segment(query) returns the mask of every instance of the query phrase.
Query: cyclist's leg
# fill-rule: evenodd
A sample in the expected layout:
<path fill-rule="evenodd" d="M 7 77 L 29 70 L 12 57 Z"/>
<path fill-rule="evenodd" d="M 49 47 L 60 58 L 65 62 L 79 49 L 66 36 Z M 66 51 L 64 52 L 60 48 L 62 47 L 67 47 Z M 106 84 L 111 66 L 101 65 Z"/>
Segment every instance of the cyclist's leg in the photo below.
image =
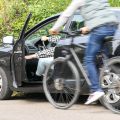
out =
<path fill-rule="evenodd" d="M 107 36 L 112 35 L 114 35 L 115 32 L 117 27 L 110 26 L 106 25 L 103 26 L 98 28 L 97 28 L 93 31 L 92 31 L 89 42 L 88 43 L 88 48 L 86 50 L 85 59 L 85 63 L 88 71 L 88 75 L 91 81 L 92 85 L 91 84 L 90 89 L 92 93 L 85 104 L 89 104 L 97 100 L 104 95 L 104 93 L 100 86 L 99 81 L 99 77 L 98 72 L 97 70 L 95 61 L 97 53 L 99 52 L 102 47 L 104 38 Z"/>
<path fill-rule="evenodd" d="M 90 79 L 92 84 L 90 87 L 91 92 L 99 91 L 103 91 L 102 90 L 99 83 L 99 77 L 98 72 L 97 70 L 95 61 L 97 53 L 99 52 L 102 47 L 104 38 L 107 36 L 114 35 L 115 32 L 117 28 L 117 26 L 111 26 L 105 25 L 107 26 L 103 26 L 95 29 L 91 32 L 90 40 L 89 38 L 88 46 L 86 50 L 85 57 L 85 63 L 88 73 Z"/>
<path fill-rule="evenodd" d="M 96 56 L 99 50 L 101 49 L 102 45 L 103 41 L 102 43 L 103 37 L 100 36 L 93 33 L 92 32 L 87 46 L 87 48 L 85 54 L 85 60 L 84 58 L 86 68 L 88 73 L 89 78 L 92 84 L 90 87 L 91 92 L 94 92 L 100 90 L 101 92 L 101 89 L 99 83 L 99 78 L 98 71 L 96 67 L 96 63 L 95 62 Z"/>

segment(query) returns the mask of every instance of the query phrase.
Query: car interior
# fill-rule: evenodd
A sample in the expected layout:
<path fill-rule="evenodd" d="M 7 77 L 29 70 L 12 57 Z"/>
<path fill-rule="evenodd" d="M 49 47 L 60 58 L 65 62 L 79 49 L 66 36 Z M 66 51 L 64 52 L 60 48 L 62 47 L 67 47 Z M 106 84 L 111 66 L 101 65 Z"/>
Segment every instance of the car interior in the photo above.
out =
<path fill-rule="evenodd" d="M 26 67 L 25 65 L 26 73 L 27 77 L 29 82 L 37 82 L 42 81 L 42 77 L 41 76 L 37 76 L 36 73 L 38 62 L 39 59 L 37 58 L 32 59 L 26 60 Z M 25 55 L 35 54 L 36 52 L 41 51 L 45 49 L 50 47 L 54 47 L 55 45 L 55 43 L 51 43 L 47 41 L 43 42 L 42 42 L 40 38 L 36 43 L 32 44 L 30 44 L 26 43 L 25 48 Z"/>

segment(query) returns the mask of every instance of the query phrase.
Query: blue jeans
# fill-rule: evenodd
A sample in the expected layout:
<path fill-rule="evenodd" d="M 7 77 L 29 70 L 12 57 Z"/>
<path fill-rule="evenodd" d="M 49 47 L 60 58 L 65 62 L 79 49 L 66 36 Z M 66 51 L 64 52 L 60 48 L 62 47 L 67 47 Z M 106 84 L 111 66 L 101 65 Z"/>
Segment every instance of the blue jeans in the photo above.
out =
<path fill-rule="evenodd" d="M 99 77 L 98 69 L 96 68 L 96 64 L 95 62 L 97 53 L 102 49 L 103 45 L 104 38 L 107 36 L 114 36 L 115 32 L 117 29 L 117 25 L 113 25 L 107 24 L 103 26 L 100 26 L 92 30 L 90 36 L 86 51 L 85 52 L 85 56 L 84 60 L 85 66 L 87 70 L 88 74 L 88 76 L 92 84 L 90 87 L 90 91 L 93 92 L 98 91 L 102 91 L 101 86 L 100 88 Z"/>

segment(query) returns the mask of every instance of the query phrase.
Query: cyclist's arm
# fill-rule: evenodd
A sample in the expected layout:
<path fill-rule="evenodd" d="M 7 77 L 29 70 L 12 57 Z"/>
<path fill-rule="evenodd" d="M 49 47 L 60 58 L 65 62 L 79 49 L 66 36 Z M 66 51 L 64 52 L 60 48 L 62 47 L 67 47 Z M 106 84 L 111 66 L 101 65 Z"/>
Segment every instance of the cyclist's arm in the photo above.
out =
<path fill-rule="evenodd" d="M 77 9 L 81 7 L 84 3 L 84 0 L 75 0 L 72 2 L 71 3 L 67 8 L 58 19 L 54 26 L 51 28 L 54 30 L 59 31 L 62 26 L 66 23 L 70 16 L 72 16 Z"/>

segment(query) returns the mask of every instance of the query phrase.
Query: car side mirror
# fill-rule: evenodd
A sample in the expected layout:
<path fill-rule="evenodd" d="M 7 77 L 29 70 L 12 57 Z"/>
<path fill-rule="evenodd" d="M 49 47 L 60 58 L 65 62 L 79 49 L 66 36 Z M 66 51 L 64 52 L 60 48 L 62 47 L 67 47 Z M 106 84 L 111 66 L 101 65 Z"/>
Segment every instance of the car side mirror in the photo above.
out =
<path fill-rule="evenodd" d="M 13 36 L 7 36 L 2 38 L 4 39 L 2 40 L 3 44 L 8 44 L 13 45 L 14 44 L 14 40 Z"/>

